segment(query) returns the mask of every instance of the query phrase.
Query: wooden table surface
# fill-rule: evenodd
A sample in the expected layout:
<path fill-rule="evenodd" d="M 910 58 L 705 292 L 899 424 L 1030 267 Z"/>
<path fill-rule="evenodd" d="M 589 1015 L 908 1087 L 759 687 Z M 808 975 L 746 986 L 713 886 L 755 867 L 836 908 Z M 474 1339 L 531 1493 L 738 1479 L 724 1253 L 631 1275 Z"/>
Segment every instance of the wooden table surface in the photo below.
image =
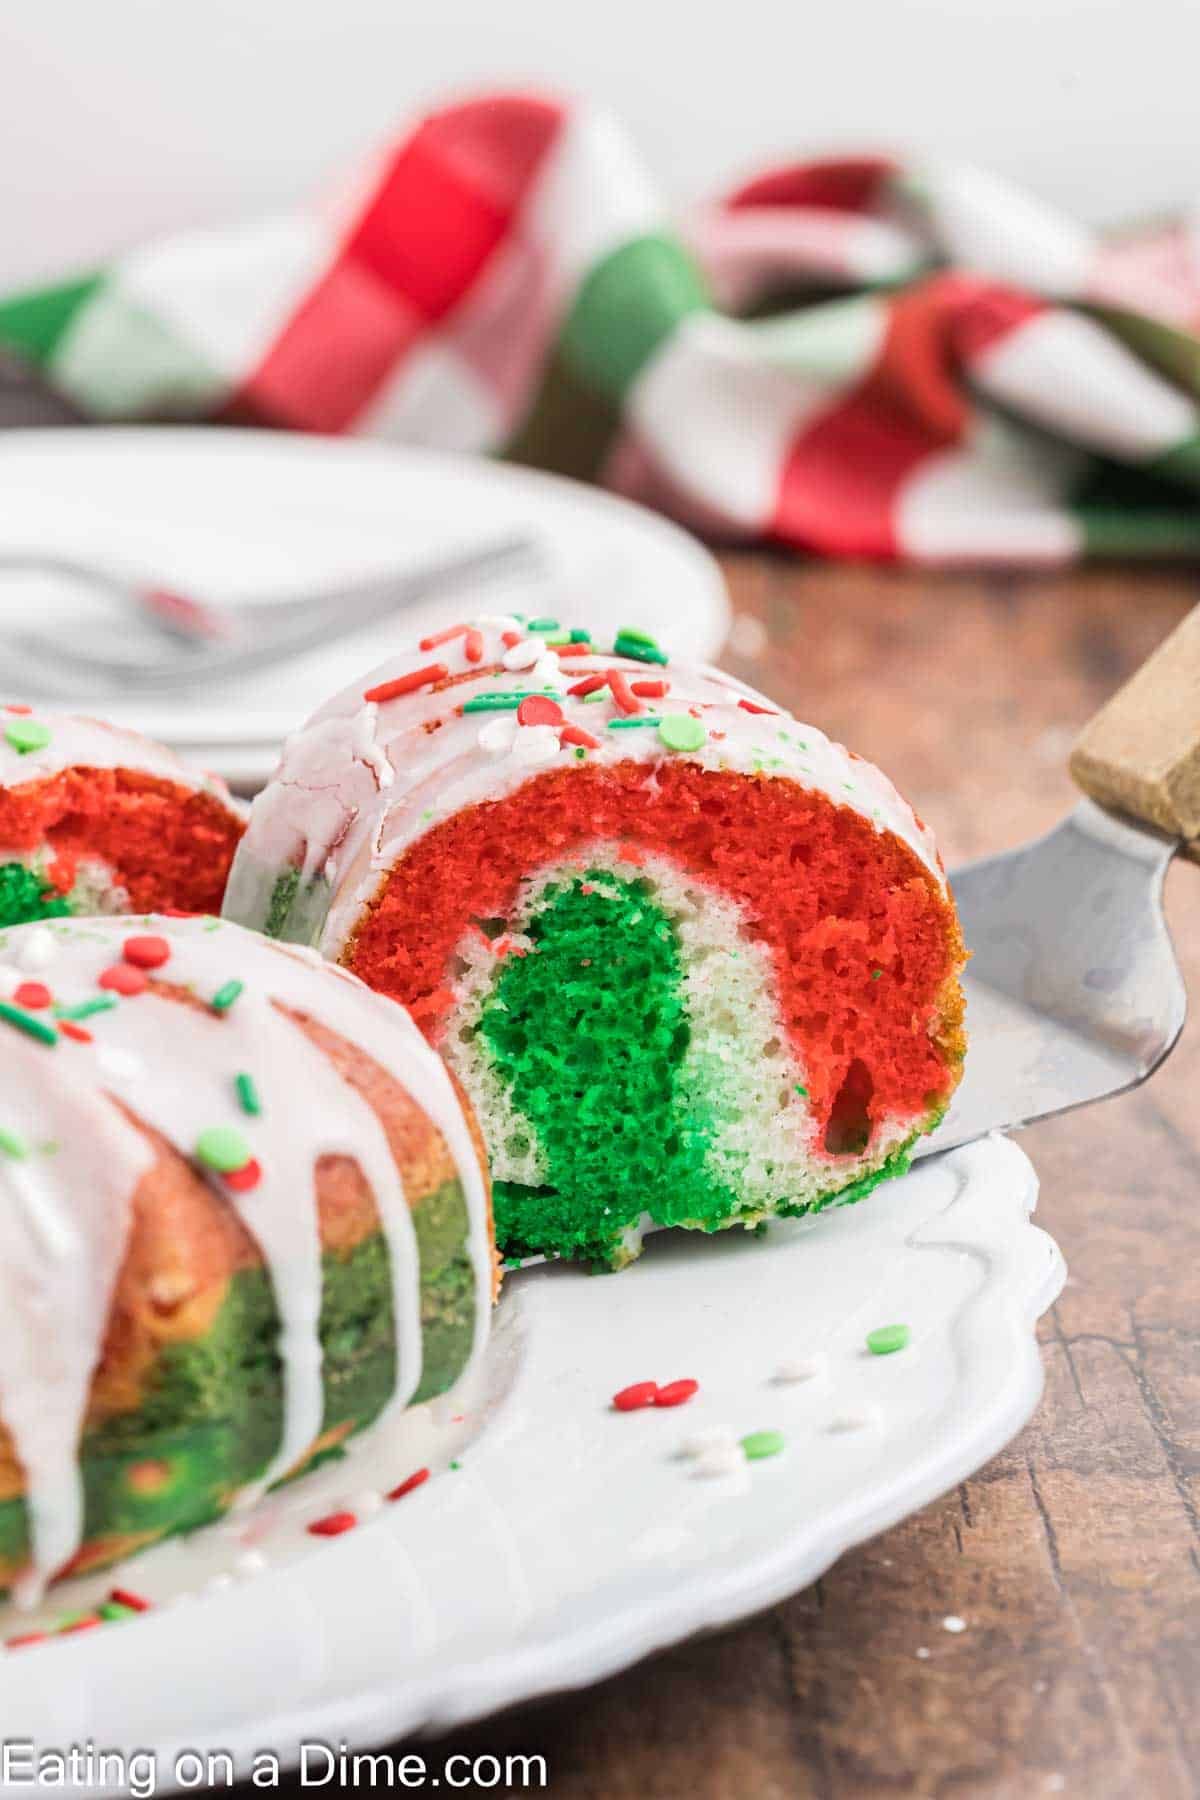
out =
<path fill-rule="evenodd" d="M 663 1653 L 594 1688 L 523 1709 L 419 1748 L 426 1754 L 536 1751 L 546 1756 L 554 1800 L 858 1800 L 878 1796 L 1174 1800 L 1200 1790 L 1200 1123 L 1200 1033 L 1193 1027 L 1159 1075 L 1139 1092 L 1029 1131 L 1022 1139 L 1043 1182 L 1038 1219 L 1059 1241 L 1071 1270 L 1065 1293 L 1041 1326 L 1047 1392 L 1033 1423 L 1005 1453 L 946 1498 L 844 1558 L 816 1585 L 743 1625 Z M 1049 827 L 1073 802 L 1064 758 L 1076 729 L 1200 596 L 1196 574 L 1117 570 L 1060 575 L 927 575 L 738 555 L 725 560 L 737 613 L 727 665 L 885 768 L 937 832 L 948 863 L 1017 843 Z M 1168 911 L 1189 986 L 1200 996 L 1200 867 L 1175 866 L 1168 881 Z M 968 1629 L 952 1636 L 940 1621 L 956 1613 Z"/>

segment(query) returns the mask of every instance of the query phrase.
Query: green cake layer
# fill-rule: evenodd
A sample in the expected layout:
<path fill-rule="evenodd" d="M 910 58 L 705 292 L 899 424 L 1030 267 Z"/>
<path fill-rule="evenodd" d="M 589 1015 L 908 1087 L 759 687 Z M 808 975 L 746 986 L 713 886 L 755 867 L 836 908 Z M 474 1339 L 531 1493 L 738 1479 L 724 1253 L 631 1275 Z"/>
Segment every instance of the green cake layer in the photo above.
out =
<path fill-rule="evenodd" d="M 188 1531 L 221 1515 L 238 1488 L 262 1474 L 279 1443 L 283 1417 L 283 1367 L 277 1351 L 278 1318 L 268 1274 L 260 1268 L 235 1273 L 211 1329 L 201 1339 L 165 1348 L 148 1374 L 139 1410 L 113 1417 L 84 1437 L 80 1458 L 85 1496 L 84 1558 L 97 1567 L 161 1537 Z M 340 1452 L 341 1441 L 371 1424 L 393 1394 L 395 1362 L 391 1281 L 386 1240 L 377 1232 L 346 1254 L 325 1252 L 319 1333 L 324 1355 L 323 1443 L 305 1470 Z M 422 1376 L 414 1403 L 447 1391 L 467 1363 L 475 1330 L 475 1280 L 468 1250 L 469 1217 L 461 1186 L 454 1179 L 423 1199 L 413 1212 L 421 1269 Z M 0 1577 L 23 1564 L 28 1552 L 26 1503 L 19 1497 L 0 1503 Z"/>

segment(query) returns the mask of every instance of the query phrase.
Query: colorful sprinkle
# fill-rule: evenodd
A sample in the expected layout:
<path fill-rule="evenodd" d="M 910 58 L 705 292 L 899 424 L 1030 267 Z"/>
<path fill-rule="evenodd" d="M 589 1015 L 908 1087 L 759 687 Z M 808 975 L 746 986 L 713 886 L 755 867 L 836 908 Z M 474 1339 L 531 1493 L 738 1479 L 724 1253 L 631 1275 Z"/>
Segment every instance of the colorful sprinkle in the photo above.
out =
<path fill-rule="evenodd" d="M 307 1528 L 309 1534 L 327 1537 L 333 1537 L 355 1528 L 358 1522 L 355 1514 L 349 1511 L 337 1511 L 310 1523 Z"/>
<path fill-rule="evenodd" d="M 80 1021 L 99 1013 L 114 1009 L 119 1003 L 112 994 L 104 994 L 70 1006 L 55 1006 L 55 1016 L 61 1020 Z"/>
<path fill-rule="evenodd" d="M 53 1027 L 34 1016 L 4 1002 L 0 1002 L 0 1019 L 40 1042 L 49 1045 L 56 1044 L 58 1037 L 57 1031 Z"/>
<path fill-rule="evenodd" d="M 779 1454 L 785 1447 L 785 1437 L 779 1430 L 767 1429 L 748 1434 L 740 1440 L 741 1448 L 746 1458 L 751 1461 L 764 1459 Z"/>
<path fill-rule="evenodd" d="M 466 623 L 449 627 L 442 631 L 422 638 L 419 642 L 419 647 L 422 652 L 428 652 L 460 637 L 465 637 L 470 629 Z"/>
<path fill-rule="evenodd" d="M 669 690 L 669 684 L 665 679 L 635 681 L 631 683 L 631 689 L 634 694 L 643 698 L 662 698 L 666 696 Z"/>
<path fill-rule="evenodd" d="M 439 662 L 421 669 L 377 685 L 363 692 L 363 700 L 369 703 L 384 703 L 392 699 L 415 691 L 426 685 L 445 679 L 449 673 L 448 666 Z"/>
<path fill-rule="evenodd" d="M 564 716 L 558 703 L 548 697 L 539 695 L 531 695 L 521 701 L 517 713 L 518 723 L 522 726 L 558 726 L 564 722 Z"/>
<path fill-rule="evenodd" d="M 26 981 L 19 984 L 12 997 L 16 1004 L 32 1010 L 41 1010 L 53 1004 L 51 990 L 41 982 L 33 981 Z"/>
<path fill-rule="evenodd" d="M 561 744 L 578 747 L 584 750 L 589 749 L 598 749 L 601 741 L 583 728 L 575 725 L 567 725 L 559 732 L 559 739 Z"/>
<path fill-rule="evenodd" d="M 135 1610 L 112 1601 L 106 1601 L 99 1606 L 98 1611 L 100 1618 L 106 1622 L 114 1622 L 137 1616 Z"/>
<path fill-rule="evenodd" d="M 659 716 L 654 714 L 647 714 L 640 716 L 615 718 L 607 721 L 607 729 L 613 730 L 654 727 L 659 724 Z"/>
<path fill-rule="evenodd" d="M 240 979 L 234 978 L 224 983 L 211 998 L 210 1004 L 212 1009 L 218 1012 L 227 1011 L 236 1001 L 244 990 L 244 984 Z"/>
<path fill-rule="evenodd" d="M 224 1178 L 226 1186 L 235 1192 L 245 1192 L 253 1190 L 260 1184 L 262 1177 L 262 1169 L 257 1160 L 252 1158 L 244 1167 L 225 1173 Z"/>
<path fill-rule="evenodd" d="M 774 716 L 780 716 L 777 711 L 750 701 L 744 698 L 740 698 L 738 704 L 741 709 L 755 715 Z"/>
<path fill-rule="evenodd" d="M 707 740 L 707 731 L 702 722 L 688 714 L 666 716 L 660 720 L 658 729 L 662 742 L 673 751 L 687 752 L 701 749 Z"/>
<path fill-rule="evenodd" d="M 171 945 L 166 938 L 155 935 L 131 937 L 124 941 L 122 953 L 125 961 L 140 969 L 151 970 L 160 967 L 171 958 Z"/>
<path fill-rule="evenodd" d="M 387 1494 L 387 1499 L 391 1501 L 399 1500 L 425 1483 L 430 1478 L 430 1470 L 424 1466 L 413 1473 Z"/>
<path fill-rule="evenodd" d="M 612 1405 L 615 1410 L 625 1412 L 641 1409 L 655 1404 L 658 1388 L 657 1383 L 653 1381 L 642 1381 L 628 1386 L 617 1392 L 612 1399 Z"/>
<path fill-rule="evenodd" d="M 84 1027 L 69 1019 L 61 1019 L 60 1028 L 63 1035 L 76 1042 L 83 1043 L 90 1043 L 94 1041 L 93 1034 Z"/>
<path fill-rule="evenodd" d="M 482 633 L 477 629 L 472 628 L 467 634 L 464 646 L 465 659 L 472 664 L 478 664 L 482 659 L 484 652 L 484 639 Z"/>
<path fill-rule="evenodd" d="M 30 1147 L 28 1142 L 20 1133 L 6 1127 L 0 1126 L 0 1151 L 16 1160 L 24 1160 L 30 1155 Z"/>
<path fill-rule="evenodd" d="M 890 1355 L 907 1347 L 911 1340 L 911 1329 L 907 1324 L 897 1323 L 876 1328 L 867 1334 L 866 1345 L 871 1354 L 877 1356 Z"/>
<path fill-rule="evenodd" d="M 638 661 L 666 665 L 669 659 L 666 653 L 650 640 L 643 641 L 644 633 L 635 638 L 621 631 L 614 642 L 614 653 Z"/>
<path fill-rule="evenodd" d="M 29 754 L 45 748 L 51 742 L 52 734 L 50 728 L 42 722 L 26 717 L 18 717 L 10 720 L 4 729 L 4 736 L 9 745 L 21 755 Z"/>
<path fill-rule="evenodd" d="M 216 1171 L 225 1174 L 243 1169 L 253 1160 L 251 1151 L 244 1138 L 235 1128 L 227 1126 L 215 1126 L 204 1129 L 197 1140 L 194 1153 L 197 1161 Z"/>
<path fill-rule="evenodd" d="M 620 626 L 617 630 L 617 637 L 650 648 L 658 648 L 657 641 L 651 635 L 636 627 Z"/>
<path fill-rule="evenodd" d="M 131 998 L 144 992 L 148 985 L 148 977 L 143 970 L 126 963 L 112 964 L 100 973 L 96 984 L 102 989 Z"/>
<path fill-rule="evenodd" d="M 605 673 L 593 673 L 583 678 L 568 688 L 567 693 L 572 696 L 586 697 L 606 687 L 608 678 Z"/>
<path fill-rule="evenodd" d="M 659 1388 L 654 1397 L 654 1405 L 658 1407 L 674 1407 L 684 1404 L 694 1396 L 699 1389 L 698 1381 L 688 1378 L 673 1381 Z"/>
<path fill-rule="evenodd" d="M 509 710 L 516 710 L 524 700 L 530 696 L 531 690 L 496 692 L 473 695 L 463 703 L 462 712 L 468 714 L 486 711 Z"/>
<path fill-rule="evenodd" d="M 150 1601 L 133 1591 L 118 1587 L 110 1591 L 108 1598 L 111 1603 L 118 1604 L 135 1612 L 145 1612 L 152 1609 Z"/>
<path fill-rule="evenodd" d="M 39 1630 L 10 1637 L 5 1640 L 5 1648 L 12 1650 L 21 1648 L 46 1641 L 48 1634 Z"/>
<path fill-rule="evenodd" d="M 806 1086 L 796 1082 L 795 1087 L 795 1091 L 800 1097 L 809 1098 L 809 1091 Z"/>
<path fill-rule="evenodd" d="M 235 1076 L 235 1086 L 239 1102 L 243 1111 L 249 1116 L 259 1116 L 262 1111 L 261 1099 L 252 1075 L 243 1071 Z"/>
<path fill-rule="evenodd" d="M 615 669 L 610 669 L 607 675 L 608 685 L 614 702 L 623 713 L 630 715 L 639 713 L 643 710 L 640 703 L 633 694 L 623 673 Z"/>
<path fill-rule="evenodd" d="M 530 620 L 528 624 L 528 630 L 538 632 L 555 632 L 561 629 L 559 620 L 547 617 Z"/>

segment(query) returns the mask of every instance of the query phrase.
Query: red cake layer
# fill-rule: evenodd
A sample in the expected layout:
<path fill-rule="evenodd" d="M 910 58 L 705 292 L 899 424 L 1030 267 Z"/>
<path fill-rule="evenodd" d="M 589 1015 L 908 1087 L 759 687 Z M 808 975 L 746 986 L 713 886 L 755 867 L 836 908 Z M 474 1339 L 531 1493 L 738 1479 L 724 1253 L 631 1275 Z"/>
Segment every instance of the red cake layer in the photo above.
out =
<path fill-rule="evenodd" d="M 342 959 L 369 984 L 408 1006 L 433 1042 L 452 1001 L 445 974 L 454 946 L 473 921 L 508 919 L 522 878 L 594 841 L 621 842 L 634 867 L 641 852 L 658 853 L 742 905 L 750 935 L 767 945 L 773 963 L 785 1026 L 807 1069 L 810 1105 L 826 1129 L 835 1101 L 858 1117 L 916 1119 L 944 1100 L 954 1085 L 963 1047 L 958 972 L 965 956 L 952 907 L 929 871 L 908 847 L 847 808 L 784 779 L 709 772 L 682 760 L 653 766 L 633 762 L 536 775 L 506 798 L 466 808 L 419 838 L 390 873 Z M 829 1146 L 836 1149 L 836 1113 Z"/>
<path fill-rule="evenodd" d="M 0 852 L 33 851 L 45 844 L 55 853 L 50 876 L 63 893 L 72 887 L 79 857 L 97 856 L 112 870 L 114 880 L 128 890 L 133 910 L 154 910 L 165 906 L 191 911 L 218 911 L 242 826 L 235 814 L 215 797 L 136 770 L 76 768 L 0 791 Z"/>

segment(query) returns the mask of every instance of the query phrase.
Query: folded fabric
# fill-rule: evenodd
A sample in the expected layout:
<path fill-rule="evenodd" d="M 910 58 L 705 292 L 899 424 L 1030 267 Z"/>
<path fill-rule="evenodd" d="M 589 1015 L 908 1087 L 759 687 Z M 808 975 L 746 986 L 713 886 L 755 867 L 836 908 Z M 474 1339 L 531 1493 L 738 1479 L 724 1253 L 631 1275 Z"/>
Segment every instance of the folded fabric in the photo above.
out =
<path fill-rule="evenodd" d="M 26 358 L 87 418 L 221 421 L 367 436 L 505 456 L 602 482 L 727 540 L 768 540 L 824 554 L 910 560 L 1064 561 L 1087 554 L 1183 555 L 1200 548 L 1200 239 L 1184 223 L 1107 241 L 975 170 L 909 168 L 881 158 L 791 165 L 751 182 L 683 227 L 675 226 L 617 125 L 590 106 L 499 94 L 431 113 L 380 152 L 355 182 L 301 210 L 220 231 L 192 231 L 143 247 L 80 279 L 0 301 L 0 345 Z"/>

